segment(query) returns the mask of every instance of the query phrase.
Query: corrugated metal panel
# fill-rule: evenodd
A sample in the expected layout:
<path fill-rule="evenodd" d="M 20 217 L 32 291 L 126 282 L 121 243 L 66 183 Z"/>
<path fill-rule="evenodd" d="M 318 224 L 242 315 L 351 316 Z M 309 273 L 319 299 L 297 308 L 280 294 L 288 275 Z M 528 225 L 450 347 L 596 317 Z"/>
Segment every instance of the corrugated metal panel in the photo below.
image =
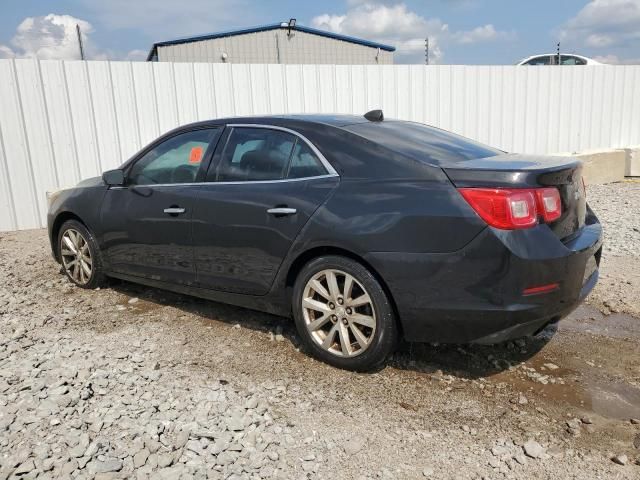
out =
<path fill-rule="evenodd" d="M 187 122 L 225 116 L 273 113 L 334 112 L 361 114 L 373 108 L 383 108 L 386 116 L 423 122 L 454 131 L 505 150 L 532 153 L 568 152 L 599 148 L 614 148 L 640 144 L 640 66 L 555 67 L 375 65 L 295 65 L 111 62 L 0 60 L 0 230 L 43 227 L 46 221 L 45 191 L 66 187 L 118 165 L 162 133 Z"/>

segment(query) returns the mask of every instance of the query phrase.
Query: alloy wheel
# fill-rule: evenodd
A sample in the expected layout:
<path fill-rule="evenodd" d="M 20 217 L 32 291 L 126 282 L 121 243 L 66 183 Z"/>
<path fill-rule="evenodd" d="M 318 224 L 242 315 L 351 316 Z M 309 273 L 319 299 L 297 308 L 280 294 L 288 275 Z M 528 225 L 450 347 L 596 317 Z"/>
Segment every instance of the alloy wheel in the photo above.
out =
<path fill-rule="evenodd" d="M 90 281 L 92 274 L 92 267 L 93 263 L 88 243 L 81 233 L 74 229 L 67 229 L 64 233 L 61 239 L 60 251 L 64 268 L 67 274 L 77 283 L 81 285 L 85 285 Z"/>
<path fill-rule="evenodd" d="M 308 331 L 313 341 L 323 349 L 337 356 L 346 357 L 353 357 L 363 353 L 370 345 L 376 332 L 376 315 L 373 303 L 369 294 L 363 286 L 351 275 L 343 271 L 335 269 L 329 269 L 318 272 L 307 283 L 303 291 L 302 302 L 303 317 Z"/>

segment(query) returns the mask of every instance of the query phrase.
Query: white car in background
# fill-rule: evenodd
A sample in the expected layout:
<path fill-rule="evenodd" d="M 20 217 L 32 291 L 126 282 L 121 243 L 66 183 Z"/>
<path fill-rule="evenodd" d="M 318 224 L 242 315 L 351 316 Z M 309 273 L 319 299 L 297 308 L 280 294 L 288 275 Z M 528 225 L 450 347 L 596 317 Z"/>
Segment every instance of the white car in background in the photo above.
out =
<path fill-rule="evenodd" d="M 553 65 L 602 65 L 602 63 L 590 58 L 575 54 L 560 54 L 560 60 L 558 63 L 558 54 L 542 54 L 528 57 L 520 61 L 515 65 L 532 65 L 536 66 Z"/>

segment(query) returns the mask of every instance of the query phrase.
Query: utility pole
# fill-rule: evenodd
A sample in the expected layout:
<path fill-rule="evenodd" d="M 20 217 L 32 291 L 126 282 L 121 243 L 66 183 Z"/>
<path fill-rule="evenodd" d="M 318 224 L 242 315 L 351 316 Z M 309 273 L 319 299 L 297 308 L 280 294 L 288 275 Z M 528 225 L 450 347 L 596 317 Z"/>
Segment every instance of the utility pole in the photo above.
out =
<path fill-rule="evenodd" d="M 84 51 L 82 39 L 81 32 L 79 25 L 80 24 L 76 24 L 76 29 L 78 41 L 79 45 L 80 57 L 81 60 L 85 60 L 85 56 Z"/>
<path fill-rule="evenodd" d="M 427 36 L 425 39 L 425 64 L 428 65 L 429 65 L 429 39 Z"/>

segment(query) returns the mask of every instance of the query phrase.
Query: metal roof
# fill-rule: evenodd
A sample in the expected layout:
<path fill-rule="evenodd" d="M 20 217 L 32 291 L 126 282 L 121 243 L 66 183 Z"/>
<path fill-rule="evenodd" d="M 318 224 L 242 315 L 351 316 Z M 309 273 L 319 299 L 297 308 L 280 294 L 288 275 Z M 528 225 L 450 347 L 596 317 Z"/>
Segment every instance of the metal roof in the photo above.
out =
<path fill-rule="evenodd" d="M 277 23 L 242 29 L 182 38 L 154 43 L 147 57 L 148 62 L 155 56 L 158 47 L 188 43 L 200 41 L 220 38 L 266 31 L 278 29 L 289 29 L 288 25 L 281 23 Z M 339 34 L 303 26 L 299 25 L 291 26 L 291 30 L 294 30 L 316 35 L 352 43 L 358 44 L 391 52 L 395 51 L 395 47 L 379 43 Z"/>

